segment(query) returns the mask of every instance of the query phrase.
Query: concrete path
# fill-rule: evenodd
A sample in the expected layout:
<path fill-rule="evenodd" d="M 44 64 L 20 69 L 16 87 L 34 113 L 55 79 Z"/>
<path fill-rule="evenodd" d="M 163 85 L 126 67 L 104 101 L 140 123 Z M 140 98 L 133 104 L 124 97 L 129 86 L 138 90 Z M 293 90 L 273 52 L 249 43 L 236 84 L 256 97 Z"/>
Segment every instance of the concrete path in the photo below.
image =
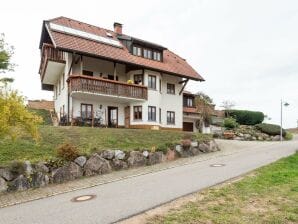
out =
<path fill-rule="evenodd" d="M 298 142 L 296 137 L 295 141 L 279 143 L 249 143 L 240 150 L 234 150 L 232 153 L 210 158 L 203 161 L 190 163 L 159 171 L 124 179 L 93 187 L 79 190 L 25 203 L 7 207 L 0 209 L 0 223 L 11 224 L 18 223 L 27 224 L 57 224 L 61 223 L 65 224 L 72 223 L 100 224 L 116 222 L 175 199 L 182 196 L 198 191 L 203 188 L 208 187 L 243 174 L 261 166 L 268 164 L 281 158 L 293 154 L 298 148 Z M 96 195 L 95 199 L 83 202 L 72 202 L 71 199 L 77 196 L 89 194 Z M 219 144 L 224 148 L 241 148 L 241 142 L 233 141 L 220 141 Z M 210 164 L 226 164 L 222 167 L 211 167 Z"/>

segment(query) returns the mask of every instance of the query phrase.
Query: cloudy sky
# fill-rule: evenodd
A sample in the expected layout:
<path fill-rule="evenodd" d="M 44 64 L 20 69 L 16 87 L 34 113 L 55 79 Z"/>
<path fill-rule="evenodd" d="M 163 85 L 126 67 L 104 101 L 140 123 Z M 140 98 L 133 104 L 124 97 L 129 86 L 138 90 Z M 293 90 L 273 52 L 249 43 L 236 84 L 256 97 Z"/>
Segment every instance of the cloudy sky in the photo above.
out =
<path fill-rule="evenodd" d="M 103 27 L 112 29 L 112 24 L 116 21 L 124 24 L 123 32 L 130 35 L 161 44 L 177 53 L 188 61 L 207 81 L 201 83 L 191 82 L 187 88 L 192 92 L 202 91 L 210 95 L 219 107 L 224 100 L 230 100 L 235 102 L 238 109 L 261 110 L 271 118 L 271 123 L 279 123 L 280 111 L 280 98 L 285 100 L 291 105 L 284 109 L 284 122 L 286 127 L 296 127 L 298 118 L 298 1 L 282 0 L 277 1 L 271 0 L 192 0 L 186 1 L 170 0 L 158 1 L 154 0 L 116 1 L 90 1 L 86 0 L 76 4 L 75 1 L 58 0 L 44 1 L 23 1 L 9 0 L 1 3 L 0 24 L 0 32 L 5 33 L 7 41 L 16 48 L 13 62 L 18 64 L 14 72 L 8 74 L 16 79 L 14 86 L 30 99 L 52 99 L 52 92 L 41 91 L 38 71 L 40 59 L 40 53 L 38 47 L 41 31 L 42 21 L 59 16 L 64 16 Z"/>

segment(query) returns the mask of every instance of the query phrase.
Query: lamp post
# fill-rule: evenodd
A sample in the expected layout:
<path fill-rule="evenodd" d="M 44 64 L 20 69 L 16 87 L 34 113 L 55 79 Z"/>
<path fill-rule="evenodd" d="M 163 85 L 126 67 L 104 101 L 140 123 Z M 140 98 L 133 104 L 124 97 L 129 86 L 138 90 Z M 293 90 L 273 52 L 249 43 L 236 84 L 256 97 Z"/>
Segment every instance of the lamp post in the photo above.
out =
<path fill-rule="evenodd" d="M 281 111 L 280 126 L 280 141 L 282 142 L 283 137 L 282 135 L 282 131 L 283 127 L 282 129 L 283 123 L 283 106 L 285 106 L 285 107 L 289 106 L 289 103 L 285 102 L 281 99 Z"/>

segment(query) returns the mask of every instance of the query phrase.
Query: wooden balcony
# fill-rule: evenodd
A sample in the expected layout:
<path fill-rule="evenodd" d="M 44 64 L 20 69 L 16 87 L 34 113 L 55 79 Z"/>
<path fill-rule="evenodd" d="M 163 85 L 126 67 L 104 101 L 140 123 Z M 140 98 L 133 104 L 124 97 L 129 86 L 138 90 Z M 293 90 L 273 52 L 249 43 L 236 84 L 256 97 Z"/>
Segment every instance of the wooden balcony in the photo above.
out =
<path fill-rule="evenodd" d="M 55 66 L 55 64 L 65 64 L 64 52 L 57 49 L 55 49 L 53 45 L 44 43 L 41 52 L 41 60 L 40 64 L 39 73 L 41 76 L 42 81 L 46 73 L 49 62 L 53 62 L 51 64 L 51 66 Z"/>
<path fill-rule="evenodd" d="M 105 79 L 97 77 L 93 77 L 82 75 L 73 75 L 68 78 L 69 88 L 69 93 L 78 92 L 94 93 L 94 94 L 114 96 L 118 97 L 138 99 L 147 100 L 147 95 L 148 91 L 146 86 L 132 84 L 128 84 L 124 82 L 121 82 L 113 80 Z"/>

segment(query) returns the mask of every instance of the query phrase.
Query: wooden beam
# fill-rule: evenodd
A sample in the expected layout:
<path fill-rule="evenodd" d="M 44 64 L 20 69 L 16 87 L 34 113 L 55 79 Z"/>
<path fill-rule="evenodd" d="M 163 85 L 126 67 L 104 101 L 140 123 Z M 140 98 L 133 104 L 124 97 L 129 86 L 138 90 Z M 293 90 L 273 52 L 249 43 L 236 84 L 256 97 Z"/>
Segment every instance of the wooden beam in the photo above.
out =
<path fill-rule="evenodd" d="M 186 81 L 185 81 L 183 86 L 182 87 L 182 88 L 179 93 L 179 95 L 181 95 L 189 80 L 190 79 L 186 79 Z"/>

